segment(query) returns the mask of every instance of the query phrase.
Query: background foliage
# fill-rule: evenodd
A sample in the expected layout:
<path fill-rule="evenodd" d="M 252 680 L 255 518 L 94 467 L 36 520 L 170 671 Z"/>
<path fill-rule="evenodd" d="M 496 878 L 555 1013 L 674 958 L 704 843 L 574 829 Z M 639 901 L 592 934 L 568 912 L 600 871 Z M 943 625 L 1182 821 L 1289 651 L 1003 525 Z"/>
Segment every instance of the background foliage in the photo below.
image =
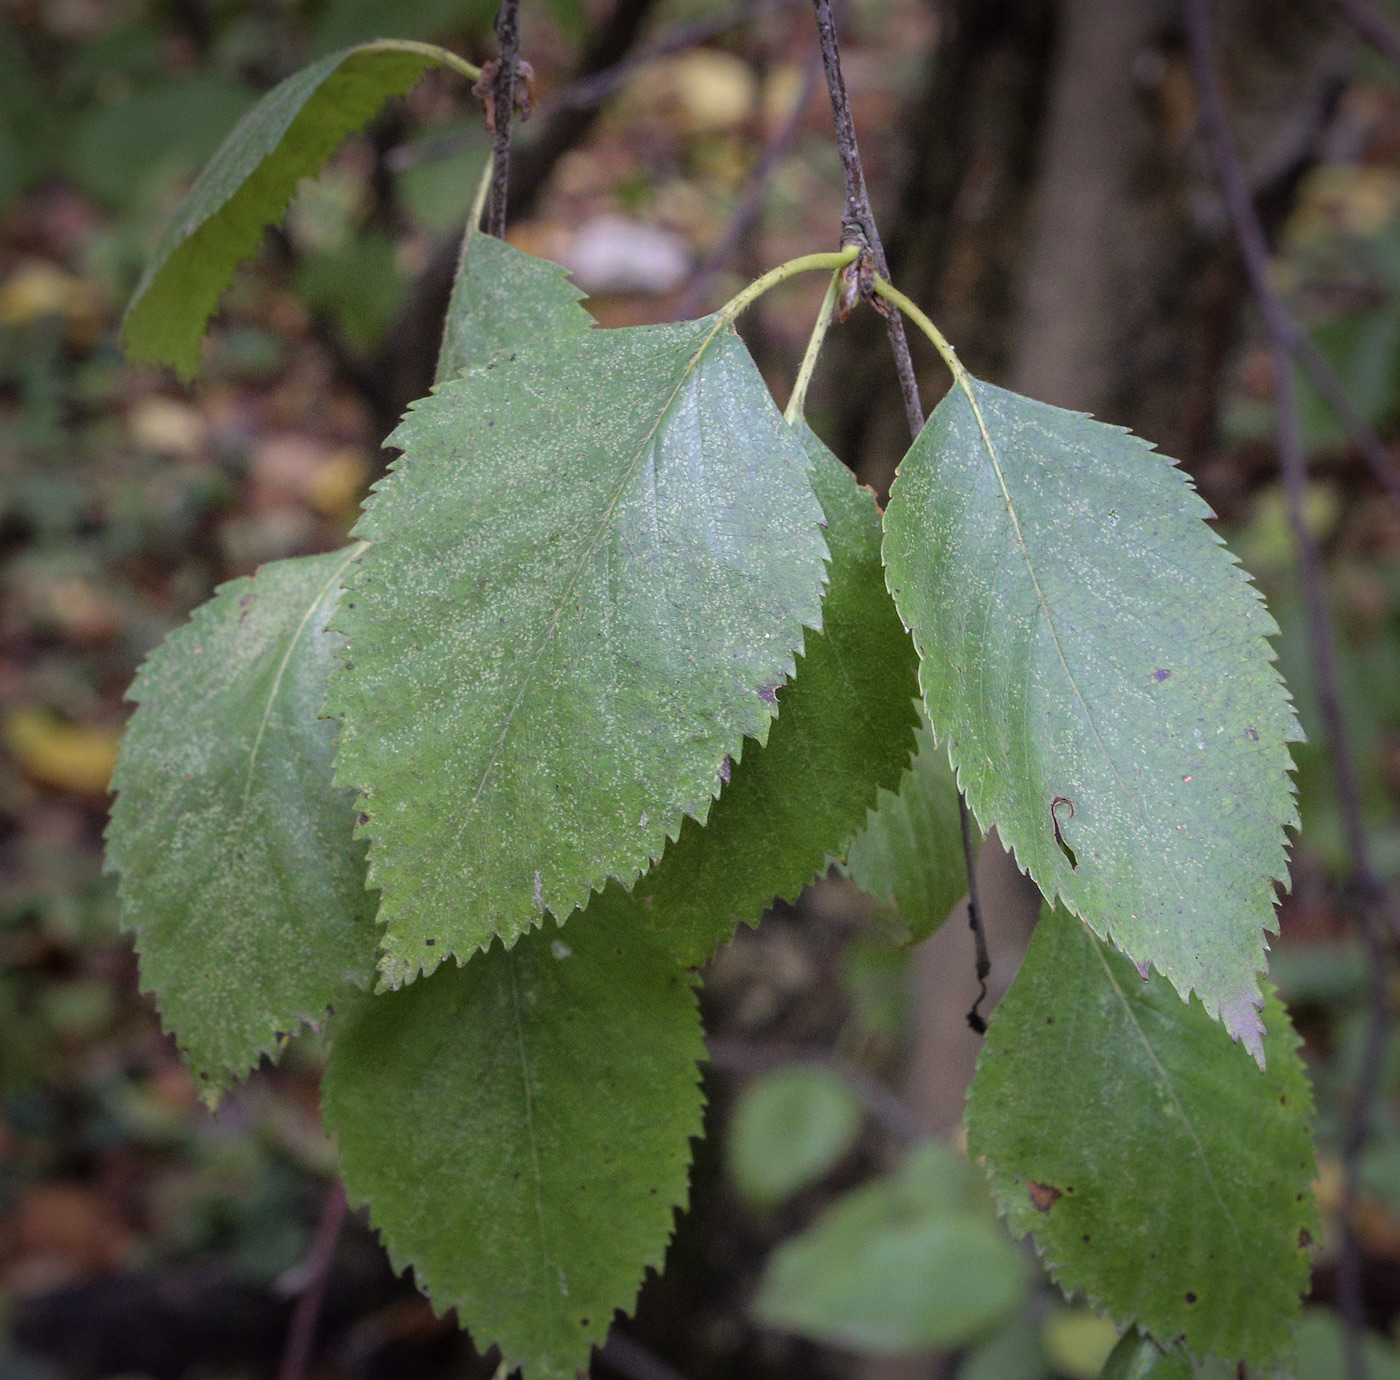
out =
<path fill-rule="evenodd" d="M 196 392 L 120 358 L 115 322 L 186 183 L 257 94 L 303 62 L 379 35 L 446 40 L 477 61 L 490 54 L 489 7 L 441 0 L 285 5 L 41 0 L 0 8 L 0 588 L 0 1275 L 8 1373 L 54 1376 L 270 1375 L 333 1160 L 317 1118 L 318 1038 L 303 1039 L 210 1117 L 143 998 L 98 856 L 106 787 L 135 664 L 217 584 L 277 557 L 338 549 L 383 458 L 376 447 L 435 366 L 432 314 L 484 152 L 477 117 L 447 74 L 432 74 L 299 192 L 286 225 L 235 280 Z M 694 1167 L 694 1207 L 627 1336 L 687 1376 L 855 1376 L 875 1353 L 933 1348 L 923 1372 L 985 1378 L 1095 1375 L 1113 1338 L 1087 1307 L 1066 1304 L 1000 1231 L 956 1149 L 904 1154 L 913 1133 L 951 1130 L 939 1107 L 960 1101 L 955 1038 L 967 1001 L 884 936 L 932 929 L 955 898 L 937 876 L 907 899 L 878 885 L 883 852 L 907 841 L 869 836 L 850 870 L 875 901 L 835 876 L 807 888 L 719 953 L 706 973 L 708 1142 Z M 1132 39 L 1133 108 L 1168 190 L 1154 203 L 1115 183 L 1117 214 L 1147 221 L 1152 290 L 1117 303 L 1133 345 L 1096 379 L 1093 406 L 1183 458 L 1281 625 L 1281 662 L 1312 742 L 1298 751 L 1304 832 L 1272 973 L 1302 1033 L 1322 1130 L 1311 1311 L 1300 1334 L 1299 1376 L 1319 1380 L 1342 1373 L 1334 1319 L 1338 1145 L 1356 1071 L 1365 974 L 1334 885 L 1342 858 L 1270 440 L 1271 378 L 1216 222 L 1190 219 L 1192 111 L 1178 39 L 1168 24 Z M 766 7 L 681 52 L 634 68 L 591 128 L 561 98 L 580 65 L 606 66 L 630 45 L 612 10 L 559 0 L 528 16 L 526 39 L 545 110 L 522 131 L 514 244 L 569 264 L 605 324 L 664 321 L 743 194 L 759 149 L 802 90 L 810 21 L 803 8 Z M 1026 297 L 1036 287 L 1032 205 L 1065 174 L 1047 154 L 1055 83 L 1094 80 L 1066 39 L 1089 4 L 967 4 L 874 0 L 853 6 L 846 54 L 861 129 L 899 133 L 865 140 L 901 282 L 918 285 L 981 374 L 1025 388 Z M 1400 96 L 1394 74 L 1350 46 L 1324 6 L 1259 4 L 1226 5 L 1227 56 L 1276 232 L 1279 280 L 1370 416 L 1391 435 L 1400 412 Z M 1345 690 L 1364 770 L 1369 829 L 1388 880 L 1400 875 L 1400 527 L 1315 399 L 1309 400 L 1310 514 L 1334 575 Z M 332 1273 L 322 1365 L 333 1376 L 486 1374 L 492 1370 L 394 1274 L 365 1229 L 352 1221 Z M 822 101 L 810 101 L 764 198 L 762 223 L 726 265 L 703 310 L 760 267 L 835 238 L 841 191 Z M 1400 1090 L 1391 1079 L 1366 1159 L 1361 1228 L 1375 1375 L 1400 1369 L 1388 1338 L 1400 1305 Z M 853 318 L 811 396 L 813 421 L 882 495 L 901 447 L 889 395 L 861 382 L 862 323 Z M 821 285 L 810 282 L 766 302 L 743 330 L 781 398 Z M 916 1333 L 874 1311 L 913 1262 L 971 1285 L 955 1328 L 930 1309 Z M 621 5 L 644 35 L 723 14 L 703 4 Z M 946 782 L 928 779 L 908 822 L 947 808 Z M 625 1347 L 594 1362 L 600 1372 L 640 1379 Z M 1014 933 L 997 952 L 1000 986 L 1025 949 Z M 1160 360 L 1187 360 L 1185 382 Z"/>

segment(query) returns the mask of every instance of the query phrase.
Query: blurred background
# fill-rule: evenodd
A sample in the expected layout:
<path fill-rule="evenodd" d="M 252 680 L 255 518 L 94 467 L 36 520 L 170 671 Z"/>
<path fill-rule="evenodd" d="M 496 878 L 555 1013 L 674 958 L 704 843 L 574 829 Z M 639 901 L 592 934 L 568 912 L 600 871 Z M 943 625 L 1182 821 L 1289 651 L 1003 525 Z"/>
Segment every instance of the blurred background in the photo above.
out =
<path fill-rule="evenodd" d="M 135 666 L 217 584 L 270 559 L 339 546 L 385 460 L 378 443 L 430 381 L 456 244 L 486 151 L 478 107 L 454 76 L 433 71 L 310 181 L 224 301 L 196 387 L 122 361 L 116 327 L 147 253 L 197 170 L 256 96 L 311 58 L 372 36 L 436 39 L 479 62 L 492 55 L 490 0 L 0 0 L 0 1345 L 0 1380 L 274 1376 L 335 1164 L 316 1112 L 321 1050 L 310 1036 L 208 1115 L 144 996 L 101 859 L 106 790 Z M 1281 623 L 1280 658 L 1314 744 L 1320 742 L 1296 570 L 1273 440 L 1275 378 L 1204 146 L 1176 6 L 1151 0 L 849 0 L 845 68 L 894 279 L 934 315 L 976 373 L 1138 430 L 1189 470 Z M 722 950 L 707 968 L 710 1126 L 664 1280 L 655 1278 L 594 1368 L 622 1380 L 728 1377 L 1090 1380 L 1114 1341 L 1111 1326 L 1048 1288 L 1030 1257 L 987 1282 L 981 1307 L 932 1329 L 916 1314 L 871 1323 L 866 1303 L 887 1289 L 875 1263 L 855 1283 L 830 1216 L 853 1191 L 895 1194 L 910 1145 L 933 1135 L 959 1154 L 962 1099 L 978 1043 L 963 1020 L 974 991 L 971 941 L 959 917 L 912 951 L 890 943 L 891 919 L 835 875 Z M 842 184 L 806 6 L 790 0 L 525 0 L 523 53 L 535 67 L 538 111 L 517 133 L 510 239 L 569 267 L 605 326 L 708 311 L 774 262 L 838 244 Z M 1325 0 L 1222 0 L 1215 10 L 1232 126 L 1273 245 L 1275 283 L 1383 437 L 1400 443 L 1400 78 Z M 1300 1029 L 1319 1102 L 1321 1237 L 1298 1369 L 1303 1380 L 1342 1375 L 1334 1314 L 1341 1137 L 1357 1074 L 1367 968 L 1345 907 L 1346 865 L 1325 752 L 1297 750 L 1303 822 L 1272 969 Z M 1324 550 L 1373 857 L 1388 882 L 1400 877 L 1400 521 L 1319 399 L 1303 385 L 1309 521 Z M 495 1367 L 391 1270 L 366 1226 L 352 1216 L 335 1251 L 311 1374 L 331 1380 L 491 1376 Z M 864 481 L 883 494 L 908 439 L 880 320 L 863 309 L 833 332 L 809 405 L 813 422 Z M 1373 1376 L 1400 1377 L 1400 1059 L 1392 1057 L 1363 1169 L 1360 1229 Z M 784 400 L 824 284 L 814 275 L 767 296 L 741 327 L 777 398 Z M 981 861 L 998 993 L 1013 976 L 1035 909 L 994 846 Z M 826 1285 L 822 1314 L 762 1326 L 751 1308 L 768 1272 L 795 1248 Z M 916 341 L 927 407 L 947 380 Z M 972 1178 L 965 1210 L 999 1231 Z"/>

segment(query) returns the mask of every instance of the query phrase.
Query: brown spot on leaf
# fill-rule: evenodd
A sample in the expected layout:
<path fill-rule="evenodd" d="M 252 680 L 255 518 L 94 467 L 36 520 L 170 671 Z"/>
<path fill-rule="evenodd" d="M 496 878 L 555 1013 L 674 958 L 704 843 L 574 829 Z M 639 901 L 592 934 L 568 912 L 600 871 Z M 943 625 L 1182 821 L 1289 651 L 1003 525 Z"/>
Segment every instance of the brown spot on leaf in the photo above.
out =
<path fill-rule="evenodd" d="M 1061 1190 L 1051 1185 L 1028 1181 L 1028 1188 L 1034 1206 L 1042 1213 L 1048 1213 L 1062 1196 Z"/>
<path fill-rule="evenodd" d="M 1298 1239 L 1299 1248 L 1304 1249 L 1310 1247 L 1313 1243 L 1313 1237 L 1308 1229 L 1305 1227 L 1300 1229 Z"/>

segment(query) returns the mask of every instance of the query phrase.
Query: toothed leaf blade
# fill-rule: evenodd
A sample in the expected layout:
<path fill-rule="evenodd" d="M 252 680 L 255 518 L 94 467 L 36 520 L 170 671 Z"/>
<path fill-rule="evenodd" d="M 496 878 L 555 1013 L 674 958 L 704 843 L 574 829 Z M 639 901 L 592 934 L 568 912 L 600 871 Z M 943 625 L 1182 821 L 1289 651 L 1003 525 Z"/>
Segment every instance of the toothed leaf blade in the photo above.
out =
<path fill-rule="evenodd" d="M 936 931 L 968 888 L 962 839 L 957 787 L 944 750 L 936 743 L 926 721 L 918 729 L 916 755 L 894 790 L 880 789 L 875 807 L 868 814 L 866 826 L 849 846 L 846 873 L 862 891 L 896 910 L 908 929 L 910 942 L 919 942 Z"/>
<path fill-rule="evenodd" d="M 831 557 L 820 631 L 808 631 L 793 680 L 778 690 L 778 716 L 764 745 L 748 740 L 703 828 L 689 818 L 659 864 L 638 881 L 634 893 L 672 950 L 687 964 L 699 964 L 742 923 L 755 924 L 776 897 L 790 901 L 837 856 L 861 826 L 880 786 L 894 786 L 911 755 L 917 718 L 917 657 L 884 585 L 879 514 L 873 498 L 804 423 L 796 430 L 813 462 L 812 482 L 826 518 L 826 538 Z"/>
<path fill-rule="evenodd" d="M 334 1046 L 322 1089 L 326 1127 L 336 1135 L 351 1203 L 365 1205 L 398 1270 L 410 1265 L 437 1309 L 453 1308 L 481 1351 L 498 1344 L 508 1371 L 522 1366 L 525 1380 L 569 1380 L 587 1368 L 590 1347 L 605 1340 L 615 1309 L 630 1310 L 646 1269 L 661 1269 L 676 1210 L 686 1202 L 691 1138 L 701 1132 L 702 1104 L 696 1064 L 705 1053 L 690 976 L 644 931 L 597 903 L 587 917 L 533 931 L 507 952 L 498 942 L 463 968 L 451 964 L 397 992 L 364 998 L 334 1023 Z"/>
<path fill-rule="evenodd" d="M 970 1094 L 967 1125 L 971 1154 L 985 1157 L 993 1189 L 1014 1237 L 1031 1233 L 1054 1279 L 1123 1325 L 1135 1321 L 1165 1348 L 1180 1337 L 1199 1360 L 1210 1354 L 1264 1370 L 1286 1348 L 1310 1267 L 1304 1244 L 1319 1231 L 1309 1186 L 1316 1172 L 1310 1129 L 1312 1097 L 1288 1015 L 1270 987 L 1264 1012 L 1266 1072 L 1209 1017 L 1197 999 L 1185 1004 L 1160 974 L 1142 980 L 1129 960 L 1111 950 L 1064 909 L 1046 909 L 1018 975 L 993 1017 Z"/>
<path fill-rule="evenodd" d="M 885 556 L 891 592 L 922 656 L 921 682 L 930 718 L 980 824 L 997 832 L 1050 899 L 1058 899 L 1135 960 L 1153 964 L 1257 1053 L 1261 1036 L 1258 974 L 1265 964 L 1264 930 L 1274 928 L 1274 880 L 1286 876 L 1284 826 L 1296 824 L 1287 744 L 1300 733 L 1266 638 L 1277 631 L 1256 590 L 1205 522 L 1210 512 L 1175 464 L 1121 429 L 971 380 L 949 392 L 901 464 L 886 516 Z"/>
<path fill-rule="evenodd" d="M 351 47 L 325 57 L 278 84 L 244 115 L 200 174 L 161 237 L 127 309 L 121 333 L 132 359 L 170 364 L 187 380 L 199 370 L 201 340 L 208 320 L 238 264 L 254 252 L 266 229 L 281 219 L 301 179 L 316 174 L 347 135 L 359 129 L 389 98 L 405 93 L 434 61 L 429 53 L 409 51 L 389 40 Z"/>
<path fill-rule="evenodd" d="M 806 453 L 779 415 L 740 340 L 719 316 L 695 322 L 547 337 L 444 384 L 414 407 L 390 441 L 405 452 L 373 496 L 356 533 L 373 541 L 336 619 L 351 644 L 345 669 L 332 677 L 329 708 L 344 719 L 336 779 L 365 790 L 371 881 L 383 889 L 384 979 L 395 986 L 452 953 L 464 958 L 499 934 L 508 945 L 549 912 L 563 918 L 612 876 L 629 885 L 660 853 L 687 813 L 703 819 L 745 737 L 765 738 L 805 627 L 819 626 L 826 551 Z"/>
<path fill-rule="evenodd" d="M 566 271 L 555 263 L 526 254 L 500 239 L 476 231 L 468 238 L 453 285 L 437 372 L 438 383 L 454 377 L 467 368 L 488 364 L 499 354 L 551 334 L 577 334 L 592 327 L 592 319 L 579 304 L 583 294 L 568 281 Z"/>
<path fill-rule="evenodd" d="M 281 1037 L 324 1018 L 328 1005 L 373 978 L 376 896 L 365 890 L 365 845 L 354 840 L 355 794 L 332 786 L 335 724 L 318 717 L 340 637 L 325 630 L 356 546 L 337 552 L 270 563 L 254 577 L 228 582 L 146 660 L 129 694 L 138 706 L 124 737 L 112 784 L 116 794 L 108 836 L 108 865 L 117 872 L 125 925 L 135 933 L 143 986 L 155 993 L 165 1028 L 172 1030 L 192 1068 L 215 1095 L 280 1047 Z"/>

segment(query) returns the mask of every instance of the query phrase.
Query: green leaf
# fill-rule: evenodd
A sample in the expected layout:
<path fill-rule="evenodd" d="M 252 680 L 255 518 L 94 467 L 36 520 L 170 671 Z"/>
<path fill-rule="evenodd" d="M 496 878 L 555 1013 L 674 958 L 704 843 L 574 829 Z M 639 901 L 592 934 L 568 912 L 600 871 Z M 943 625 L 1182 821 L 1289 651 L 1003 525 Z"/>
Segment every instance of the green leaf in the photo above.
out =
<path fill-rule="evenodd" d="M 956 1380 L 1050 1380 L 1053 1372 L 1039 1333 L 1023 1312 L 1016 1314 L 999 1330 L 970 1350 L 956 1372 Z"/>
<path fill-rule="evenodd" d="M 157 245 L 122 323 L 124 342 L 131 358 L 172 364 L 186 380 L 197 373 L 204 327 L 237 265 L 255 250 L 266 228 L 280 220 L 300 180 L 317 172 L 346 136 L 361 127 L 388 98 L 406 93 L 426 68 L 442 60 L 432 49 L 391 41 L 379 41 L 331 54 L 294 75 L 269 92 L 240 120 L 201 173 Z"/>
<path fill-rule="evenodd" d="M 831 557 L 830 580 L 822 605 L 822 632 L 808 632 L 793 680 L 777 691 L 779 713 L 765 746 L 748 740 L 703 828 L 689 818 L 659 864 L 637 883 L 634 893 L 677 956 L 690 965 L 700 963 L 742 923 L 755 924 L 776 896 L 790 901 L 844 849 L 863 821 L 879 787 L 894 785 L 909 761 L 917 718 L 917 657 L 884 586 L 878 511 L 871 496 L 804 423 L 797 430 L 812 461 L 812 483 L 823 508 Z"/>
<path fill-rule="evenodd" d="M 1304 1310 L 1296 1330 L 1294 1374 L 1295 1380 L 1347 1380 L 1351 1373 L 1346 1360 L 1345 1326 L 1340 1315 L 1334 1309 L 1312 1306 Z M 1363 1341 L 1368 1380 L 1400 1380 L 1400 1357 L 1395 1348 L 1367 1328 Z"/>
<path fill-rule="evenodd" d="M 549 924 L 504 951 L 498 943 L 462 968 L 448 966 L 400 991 L 364 999 L 338 1019 L 322 1094 L 325 1120 L 338 1139 L 350 1200 L 366 1205 L 398 1270 L 410 1264 L 438 1310 L 453 1307 L 481 1351 L 499 1344 L 507 1370 L 523 1365 L 526 1380 L 572 1380 L 607 1334 L 614 1309 L 630 1309 L 646 1268 L 661 1269 L 675 1209 L 686 1202 L 690 1138 L 701 1132 L 702 1101 L 696 1065 L 705 1053 L 689 975 L 644 932 L 597 905 L 562 931 Z"/>
<path fill-rule="evenodd" d="M 729 1170 L 742 1195 L 761 1207 L 774 1206 L 819 1180 L 845 1156 L 859 1135 L 862 1121 L 861 1107 L 844 1081 L 835 1073 L 822 1067 L 797 1065 L 772 1071 L 751 1081 L 736 1107 L 725 1139 Z"/>
<path fill-rule="evenodd" d="M 1110 1355 L 1102 1371 L 1101 1380 L 1192 1380 L 1193 1368 L 1186 1354 L 1179 1347 L 1164 1351 L 1152 1338 L 1134 1327 L 1125 1332 Z"/>
<path fill-rule="evenodd" d="M 592 318 L 578 304 L 583 295 L 568 281 L 564 268 L 521 252 L 504 241 L 476 231 L 468 237 L 452 291 L 437 372 L 438 383 L 453 378 L 466 369 L 488 364 L 499 354 L 547 337 L 576 335 L 592 327 Z"/>
<path fill-rule="evenodd" d="M 355 531 L 373 541 L 336 620 L 351 643 L 345 669 L 332 677 L 329 708 L 344 719 L 336 776 L 365 790 L 371 878 L 384 892 L 384 979 L 395 986 L 453 953 L 464 958 L 499 934 L 508 945 L 549 912 L 565 917 L 611 876 L 629 884 L 678 831 L 683 813 L 703 818 L 745 736 L 765 737 L 804 625 L 819 624 L 825 550 L 806 454 L 778 415 L 746 350 L 721 316 L 692 323 L 550 336 L 446 383 L 416 405 L 389 441 L 404 450 Z"/>
<path fill-rule="evenodd" d="M 1272 993 L 1265 1006 L 1266 1073 L 1195 1002 L 1183 1003 L 1162 977 L 1144 979 L 1065 911 L 1046 909 L 1018 977 L 993 1017 L 970 1096 L 967 1124 L 971 1154 L 986 1157 L 993 1187 L 1014 1236 L 1032 1232 L 1054 1278 L 1123 1325 L 1135 1321 L 1165 1347 L 1180 1336 L 1198 1359 L 1211 1353 L 1262 1368 L 1284 1348 L 1310 1268 L 1301 1240 L 1318 1229 L 1309 1186 L 1316 1170 L 1310 1132 L 1312 1097 L 1285 1010 Z"/>
<path fill-rule="evenodd" d="M 987 1331 L 1018 1308 L 1024 1289 L 1025 1264 L 977 1194 L 970 1166 L 949 1147 L 930 1142 L 915 1150 L 896 1174 L 848 1193 L 802 1234 L 779 1247 L 769 1262 L 753 1310 L 763 1323 L 866 1354 L 886 1355 L 963 1345 Z"/>
<path fill-rule="evenodd" d="M 365 891 L 364 845 L 353 840 L 354 793 L 331 788 L 335 725 L 317 717 L 340 637 L 323 630 L 336 604 L 342 577 L 360 546 L 267 565 L 256 576 L 227 583 L 147 660 L 129 695 L 139 704 L 127 730 L 113 780 L 117 796 L 108 833 L 108 865 L 119 874 L 125 923 L 135 931 L 144 987 L 154 991 L 166 1028 L 173 1030 L 191 1066 L 216 1095 L 305 1023 L 318 1023 L 347 989 L 367 986 L 373 974 L 375 896 Z"/>
<path fill-rule="evenodd" d="M 1204 520 L 1210 512 L 1172 462 L 1123 430 L 971 380 L 948 393 L 901 465 L 885 520 L 889 587 L 922 655 L 921 681 L 931 721 L 982 828 L 993 827 L 1050 900 L 1057 898 L 1136 961 L 1154 964 L 1185 997 L 1191 992 L 1257 1055 L 1260 1048 L 1258 973 L 1264 966 L 1264 930 L 1274 928 L 1274 879 L 1286 876 L 1284 825 L 1296 824 L 1287 743 L 1300 735 L 1265 637 L 1277 631 L 1258 594 Z"/>
<path fill-rule="evenodd" d="M 851 842 L 846 872 L 861 890 L 897 910 L 908 929 L 910 942 L 920 942 L 938 929 L 967 889 L 967 874 L 962 842 L 957 786 L 945 755 L 925 720 L 918 731 L 916 756 L 894 792 L 882 788 L 864 830 Z"/>

